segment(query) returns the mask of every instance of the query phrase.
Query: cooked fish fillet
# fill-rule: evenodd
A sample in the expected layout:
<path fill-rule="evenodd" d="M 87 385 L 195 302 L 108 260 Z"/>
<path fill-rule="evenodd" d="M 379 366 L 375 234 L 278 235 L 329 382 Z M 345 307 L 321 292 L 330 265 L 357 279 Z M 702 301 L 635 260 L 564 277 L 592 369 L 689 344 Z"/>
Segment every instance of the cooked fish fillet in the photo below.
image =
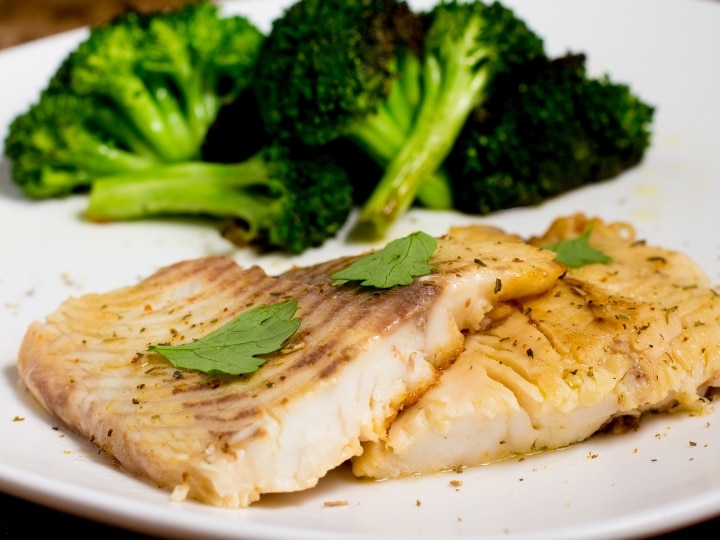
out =
<path fill-rule="evenodd" d="M 492 310 L 486 330 L 467 337 L 465 350 L 434 386 L 394 420 L 385 439 L 366 443 L 364 453 L 352 460 L 355 475 L 381 478 L 437 471 L 488 463 L 514 455 L 561 447 L 586 439 L 618 417 L 638 417 L 646 412 L 681 408 L 702 410 L 707 387 L 720 385 L 720 300 L 703 271 L 688 256 L 638 241 L 631 226 L 595 220 L 590 243 L 613 258 L 611 264 L 594 264 L 568 270 L 567 275 L 544 294 L 512 300 Z M 586 216 L 578 215 L 557 220 L 543 237 L 531 240 L 539 246 L 578 237 L 589 223 Z"/>
<path fill-rule="evenodd" d="M 524 294 L 549 288 L 564 271 L 545 250 L 516 241 L 443 238 L 432 262 L 438 266 L 431 275 L 408 286 L 383 290 L 331 285 L 321 267 L 313 268 L 316 277 L 305 282 L 288 276 L 271 278 L 258 267 L 242 268 L 228 258 L 214 257 L 180 262 L 162 269 L 139 283 L 113 291 L 68 299 L 43 321 L 32 323 L 20 348 L 18 363 L 20 376 L 37 400 L 51 413 L 114 457 L 125 469 L 173 492 L 175 499 L 190 497 L 219 507 L 246 507 L 265 493 L 296 491 L 312 487 L 330 470 L 362 451 L 361 442 L 377 440 L 400 409 L 416 400 L 437 379 L 437 368 L 446 366 L 460 351 L 464 327 L 481 319 L 498 299 L 508 299 L 513 291 Z M 248 308 L 291 298 L 297 300 L 301 327 L 280 352 L 268 356 L 266 364 L 250 376 L 211 375 L 173 368 L 162 356 L 146 352 L 150 344 L 190 342 L 215 330 Z M 503 243 L 513 244 L 502 251 L 497 247 Z"/>

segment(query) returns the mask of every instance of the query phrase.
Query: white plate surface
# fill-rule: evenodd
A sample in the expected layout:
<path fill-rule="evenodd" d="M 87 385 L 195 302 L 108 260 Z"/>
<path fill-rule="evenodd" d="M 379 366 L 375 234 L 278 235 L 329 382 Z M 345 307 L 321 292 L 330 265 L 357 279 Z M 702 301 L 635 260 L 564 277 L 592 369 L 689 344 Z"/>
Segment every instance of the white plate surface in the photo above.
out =
<path fill-rule="evenodd" d="M 720 514 L 720 410 L 704 417 L 660 416 L 647 419 L 636 433 L 606 438 L 599 437 L 565 450 L 449 474 L 374 483 L 357 482 L 341 471 L 333 472 L 316 488 L 300 494 L 269 496 L 250 508 L 230 511 L 196 504 L 170 502 L 168 494 L 122 472 L 87 442 L 65 431 L 36 405 L 19 383 L 14 361 L 28 323 L 53 311 L 66 296 L 103 291 L 133 282 L 174 261 L 229 252 L 241 263 L 258 262 L 273 274 L 296 262 L 310 262 L 366 248 L 336 240 L 293 261 L 280 255 L 257 259 L 248 251 L 234 250 L 211 230 L 198 225 L 151 223 L 92 225 L 79 220 L 84 198 L 34 203 L 24 200 L 9 179 L 9 163 L 0 162 L 0 484 L 0 490 L 79 515 L 157 535 L 177 537 L 282 539 L 518 538 L 540 540 L 611 538 L 655 534 Z M 551 52 L 585 51 L 592 73 L 609 73 L 615 81 L 627 82 L 647 101 L 657 106 L 654 142 L 643 165 L 615 180 L 563 196 L 537 208 L 516 210 L 476 219 L 445 213 L 412 212 L 391 233 L 398 237 L 419 228 L 440 235 L 451 225 L 475 221 L 492 223 L 524 235 L 539 233 L 558 215 L 581 211 L 609 219 L 630 221 L 647 241 L 687 252 L 703 266 L 715 282 L 720 282 L 720 71 L 720 2 L 709 0 L 508 0 L 545 39 Z M 4 139 L 9 121 L 32 102 L 62 57 L 86 34 L 80 30 L 0 52 L 0 140 Z M 226 4 L 231 11 L 247 13 L 265 30 L 287 2 L 276 0 L 242 0 Z M 325 507 L 324 501 L 347 500 L 347 506 Z"/>

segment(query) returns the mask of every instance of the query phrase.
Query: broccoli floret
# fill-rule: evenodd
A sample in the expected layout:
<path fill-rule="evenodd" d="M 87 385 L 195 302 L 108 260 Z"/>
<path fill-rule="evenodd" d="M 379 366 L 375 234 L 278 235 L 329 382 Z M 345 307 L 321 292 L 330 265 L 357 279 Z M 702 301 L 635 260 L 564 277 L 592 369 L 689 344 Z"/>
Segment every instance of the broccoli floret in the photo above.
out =
<path fill-rule="evenodd" d="M 421 20 L 403 1 L 391 0 L 297 0 L 274 23 L 261 47 L 254 84 L 267 130 L 275 136 L 296 138 L 308 145 L 323 145 L 341 136 L 351 139 L 381 163 L 387 162 L 405 138 L 412 121 L 420 91 L 418 78 L 408 75 L 419 70 L 417 55 L 412 49 L 420 42 Z"/>
<path fill-rule="evenodd" d="M 396 0 L 298 0 L 273 22 L 272 28 L 262 46 L 254 85 L 266 127 L 274 136 L 297 139 L 308 145 L 335 144 L 336 151 L 352 157 L 349 163 L 356 205 L 365 203 L 386 166 L 403 145 L 411 130 L 422 91 L 420 55 L 424 33 L 421 17 L 404 2 Z M 365 156 L 352 150 L 344 141 L 351 141 Z M 442 178 L 437 184 L 444 187 L 448 182 Z"/>
<path fill-rule="evenodd" d="M 357 229 L 363 235 L 382 236 L 390 225 L 412 205 L 421 190 L 431 186 L 427 180 L 442 167 L 470 113 L 491 95 L 495 79 L 515 67 L 545 55 L 543 41 L 513 11 L 497 2 L 486 4 L 480 1 L 461 2 L 449 1 L 439 3 L 424 15 L 427 31 L 423 46 L 423 93 L 411 133 L 402 148 L 391 161 L 367 202 L 362 206 Z"/>
<path fill-rule="evenodd" d="M 27 196 L 38 199 L 62 196 L 85 190 L 94 178 L 108 174 L 133 171 L 157 165 L 160 160 L 129 125 L 111 111 L 97 106 L 92 100 L 72 94 L 60 93 L 45 93 L 38 103 L 31 106 L 27 112 L 15 118 L 9 127 L 9 135 L 5 142 L 5 153 L 13 162 L 13 178 Z M 102 126 L 112 126 L 113 136 Z"/>
<path fill-rule="evenodd" d="M 271 142 L 241 163 L 214 163 L 198 161 L 164 165 L 132 174 L 98 179 L 93 184 L 85 217 L 94 221 L 130 220 L 164 216 L 198 216 L 215 220 L 226 238 L 237 246 L 252 246 L 261 251 L 283 251 L 295 254 L 321 244 L 339 231 L 348 218 L 353 204 L 352 189 L 346 171 L 324 148 L 298 148 L 287 143 Z"/>
<path fill-rule="evenodd" d="M 216 5 L 204 0 L 177 9 L 147 13 L 128 11 L 103 25 L 92 28 L 88 37 L 65 58 L 34 105 L 12 122 L 5 144 L 5 153 L 13 162 L 13 180 L 31 197 L 47 197 L 82 191 L 100 174 L 125 172 L 127 167 L 140 168 L 145 164 L 181 162 L 198 158 L 208 130 L 222 106 L 236 98 L 250 83 L 260 45 L 265 36 L 243 16 L 222 17 Z M 118 155 L 118 169 L 102 153 L 108 149 Z M 47 136 L 53 128 L 59 134 Z"/>
<path fill-rule="evenodd" d="M 263 113 L 272 132 L 299 137 L 308 144 L 325 143 L 337 137 L 349 137 L 382 165 L 382 176 L 361 208 L 358 230 L 377 238 L 412 204 L 423 185 L 434 186 L 433 193 L 450 194 L 441 166 L 469 114 L 484 98 L 496 74 L 509 70 L 511 66 L 545 54 L 543 43 L 513 12 L 497 3 L 486 5 L 478 0 L 467 3 L 453 1 L 441 2 L 427 13 L 414 13 L 405 3 L 395 0 L 299 0 L 277 19 L 261 49 L 256 83 Z M 452 202 L 436 204 L 427 196 L 423 199 L 434 207 Z"/>
<path fill-rule="evenodd" d="M 470 213 L 483 214 L 502 209 L 538 204 L 548 198 L 587 184 L 615 177 L 640 162 L 651 141 L 651 123 L 655 109 L 635 95 L 627 85 L 611 82 L 607 76 L 592 78 L 587 75 L 584 54 L 568 54 L 552 60 L 537 60 L 497 80 L 494 96 L 474 111 L 444 165 L 451 179 L 456 209 Z"/>
<path fill-rule="evenodd" d="M 411 10 L 406 2 L 394 0 L 298 0 L 273 22 L 272 29 L 262 45 L 254 84 L 267 130 L 276 136 L 297 139 L 308 145 L 335 143 L 339 151 L 354 155 L 352 164 L 355 202 L 360 205 L 366 201 L 387 165 L 402 147 L 412 128 L 422 93 L 420 57 L 424 32 L 420 15 Z M 343 139 L 355 145 L 374 163 L 370 163 L 343 143 Z M 443 188 L 447 183 L 440 170 L 437 185 Z"/>

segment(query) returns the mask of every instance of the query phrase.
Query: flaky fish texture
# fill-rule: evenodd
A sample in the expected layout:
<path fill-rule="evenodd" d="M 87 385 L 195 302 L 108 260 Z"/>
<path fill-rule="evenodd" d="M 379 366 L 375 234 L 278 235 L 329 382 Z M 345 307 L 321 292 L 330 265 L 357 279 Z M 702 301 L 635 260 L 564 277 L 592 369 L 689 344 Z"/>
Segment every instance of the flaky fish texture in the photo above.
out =
<path fill-rule="evenodd" d="M 330 470 L 362 452 L 362 442 L 379 440 L 399 411 L 416 401 L 437 379 L 439 370 L 452 362 L 464 347 L 464 332 L 475 330 L 497 303 L 550 288 L 565 271 L 550 252 L 491 229 L 479 228 L 439 238 L 439 248 L 430 261 L 436 270 L 411 285 L 384 290 L 332 284 L 328 273 L 348 262 L 348 258 L 272 277 L 258 267 L 242 268 L 229 258 L 211 257 L 178 262 L 133 285 L 108 292 L 67 299 L 57 310 L 29 327 L 19 352 L 18 368 L 21 379 L 42 406 L 75 431 L 95 443 L 127 470 L 171 492 L 176 500 L 191 498 L 213 505 L 232 508 L 248 506 L 266 493 L 290 492 L 311 488 Z M 299 331 L 253 375 L 231 376 L 176 369 L 164 357 L 147 351 L 150 344 L 184 344 L 209 334 L 249 308 L 289 299 L 298 301 Z"/>
<path fill-rule="evenodd" d="M 380 478 L 432 472 L 488 463 L 512 456 L 561 447 L 587 439 L 609 423 L 634 424 L 644 412 L 677 409 L 700 411 L 706 407 L 706 390 L 720 385 L 720 298 L 713 290 L 708 276 L 686 255 L 639 241 L 631 225 L 593 220 L 590 244 L 613 258 L 609 264 L 594 264 L 568 269 L 566 276 L 544 293 L 515 299 L 496 306 L 488 318 L 488 327 L 467 337 L 464 353 L 442 375 L 438 383 L 398 416 L 384 438 L 366 443 L 364 453 L 352 460 L 355 475 Z M 591 222 L 584 214 L 557 219 L 544 236 L 530 240 L 542 247 L 578 237 Z"/>

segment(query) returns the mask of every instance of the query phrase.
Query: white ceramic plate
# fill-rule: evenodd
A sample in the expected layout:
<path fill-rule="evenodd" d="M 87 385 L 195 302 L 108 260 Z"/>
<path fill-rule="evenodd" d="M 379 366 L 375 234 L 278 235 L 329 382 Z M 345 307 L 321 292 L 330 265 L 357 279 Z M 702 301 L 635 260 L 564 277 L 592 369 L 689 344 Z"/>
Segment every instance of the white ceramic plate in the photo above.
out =
<path fill-rule="evenodd" d="M 100 226 L 84 223 L 77 217 L 84 205 L 83 197 L 38 203 L 25 201 L 10 181 L 8 162 L 0 162 L 0 442 L 0 490 L 63 510 L 151 534 L 176 537 L 283 539 L 517 538 L 540 539 L 613 538 L 654 534 L 720 514 L 720 411 L 704 417 L 658 416 L 646 420 L 639 431 L 621 436 L 596 438 L 568 449 L 465 471 L 460 486 L 451 485 L 455 473 L 375 483 L 359 483 L 341 471 L 330 474 L 317 488 L 298 494 L 270 496 L 248 509 L 230 511 L 191 503 L 172 503 L 166 493 L 122 472 L 88 443 L 66 432 L 37 406 L 19 384 L 14 360 L 27 324 L 51 312 L 66 296 L 103 291 L 133 282 L 178 259 L 230 252 L 240 263 L 259 262 L 271 273 L 282 271 L 292 261 L 279 255 L 256 260 L 250 252 L 233 250 L 213 230 L 192 224 L 137 223 Z M 720 3 L 704 0 L 512 0 L 511 4 L 546 39 L 550 52 L 586 51 L 592 73 L 610 73 L 614 80 L 630 83 L 643 98 L 657 106 L 654 143 L 642 165 L 618 179 L 561 197 L 538 208 L 510 211 L 480 219 L 524 235 L 542 232 L 554 217 L 578 211 L 632 222 L 647 241 L 690 253 L 716 281 L 720 281 L 720 98 Z M 0 53 L 0 139 L 4 138 L 9 120 L 32 102 L 61 58 L 85 35 L 81 30 Z M 412 212 L 391 233 L 398 237 L 420 227 L 439 235 L 450 225 L 473 220 L 459 215 Z M 287 2 L 258 0 L 230 2 L 227 9 L 247 13 L 265 30 Z M 298 262 L 309 262 L 364 248 L 337 240 L 304 255 Z M 324 507 L 324 501 L 347 500 L 347 506 Z"/>

